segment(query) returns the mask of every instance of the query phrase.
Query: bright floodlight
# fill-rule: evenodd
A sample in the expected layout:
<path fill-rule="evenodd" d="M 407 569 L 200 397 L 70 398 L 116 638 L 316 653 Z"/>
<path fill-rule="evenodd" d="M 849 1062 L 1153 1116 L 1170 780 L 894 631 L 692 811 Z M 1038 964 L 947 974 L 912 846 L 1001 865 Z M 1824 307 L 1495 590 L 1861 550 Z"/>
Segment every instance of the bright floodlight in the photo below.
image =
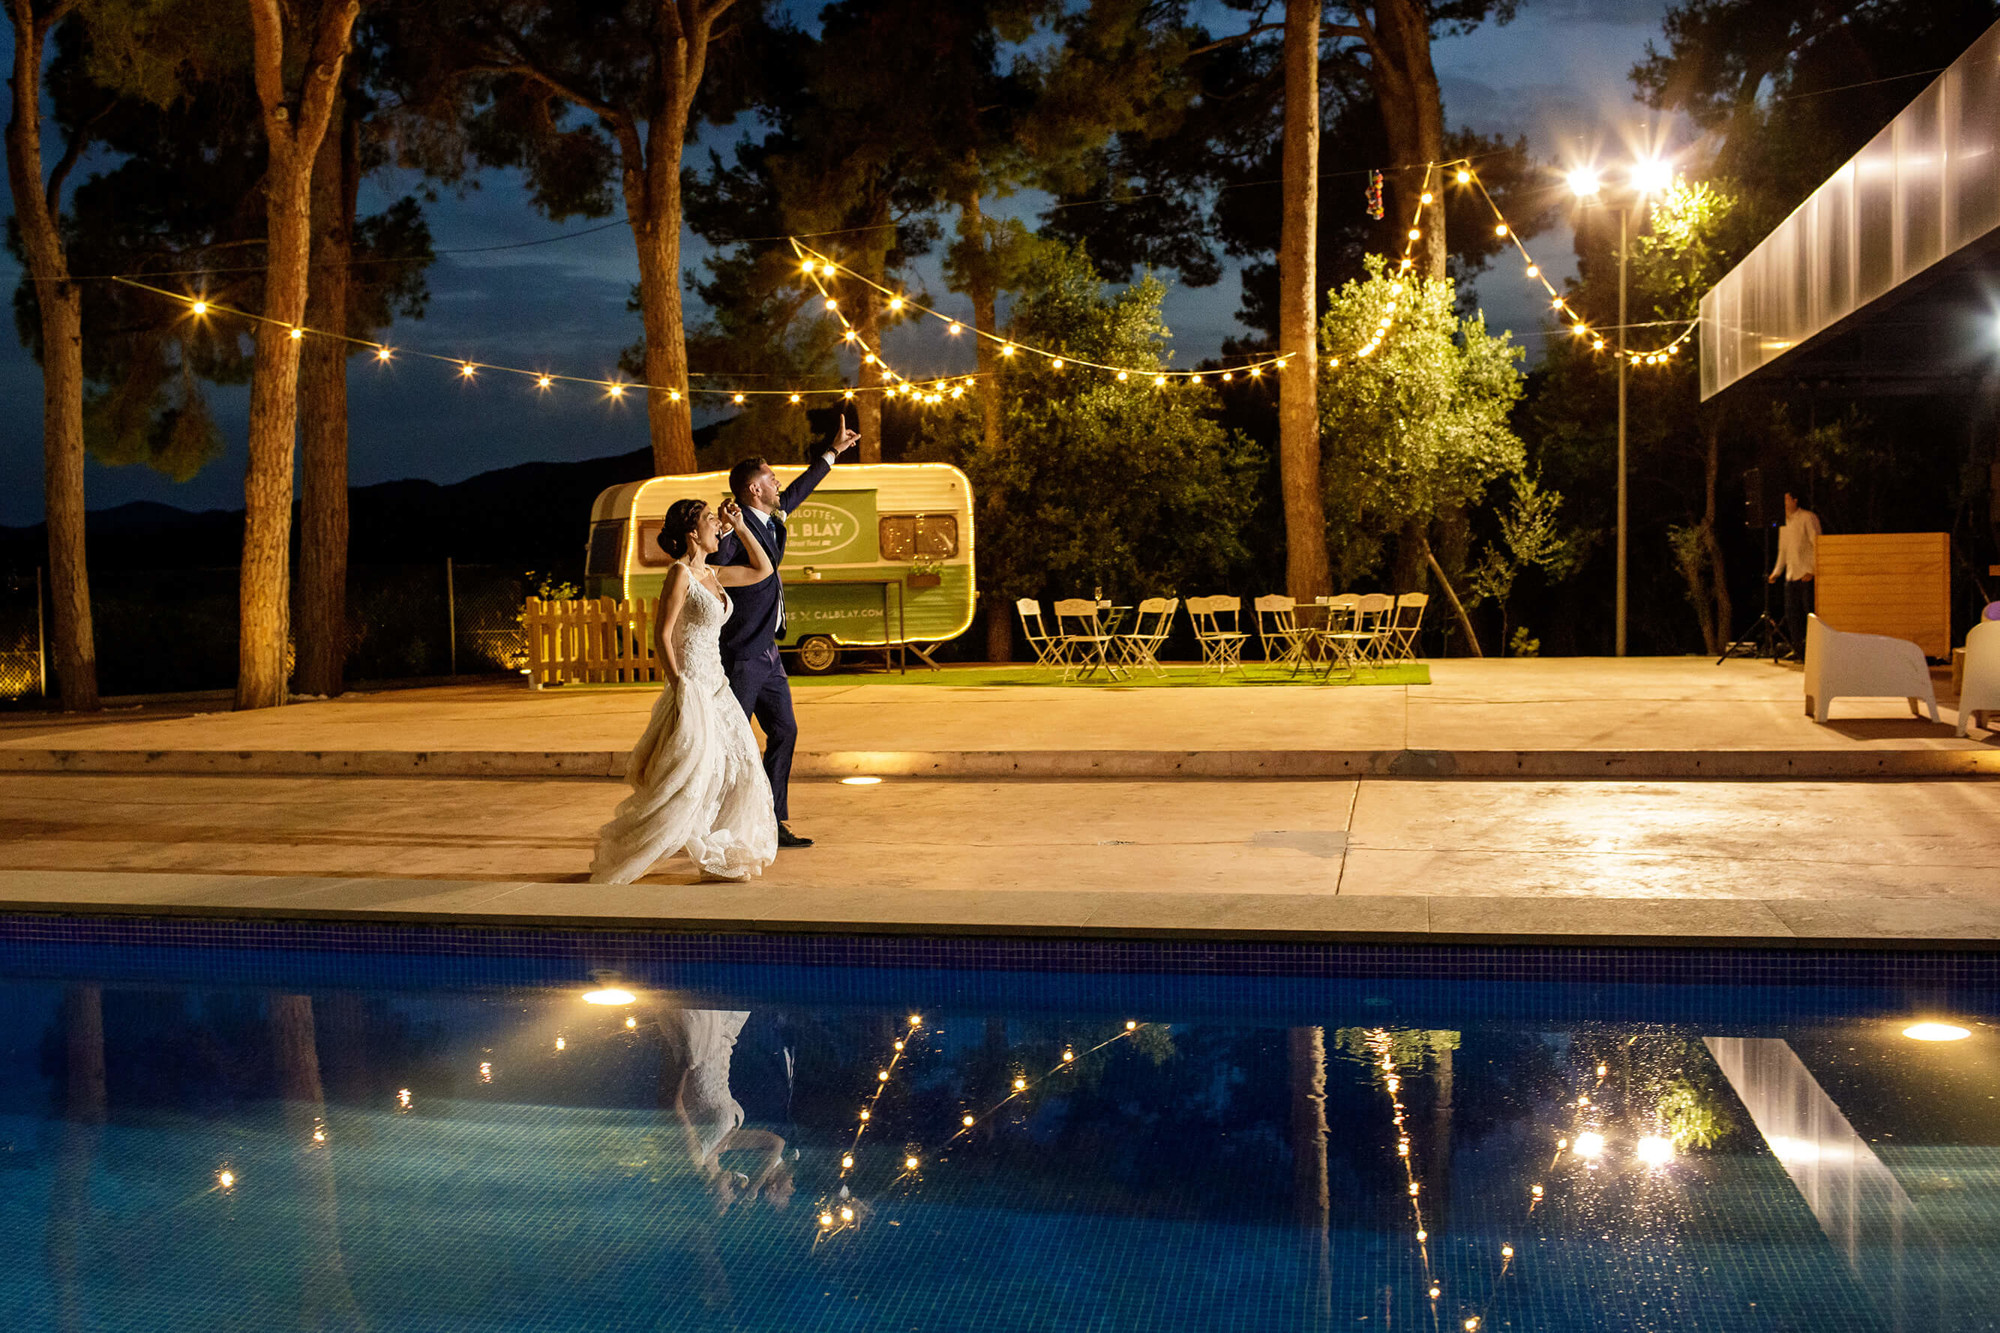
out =
<path fill-rule="evenodd" d="M 1971 1035 L 1968 1029 L 1955 1025 L 1933 1022 L 1920 1022 L 1902 1030 L 1905 1037 L 1915 1040 L 1931 1042 L 1954 1041 L 1964 1039 Z"/>
<path fill-rule="evenodd" d="M 1579 197 L 1591 197 L 1599 192 L 1601 183 L 1599 173 L 1592 168 L 1580 167 L 1570 171 L 1567 175 L 1567 181 L 1572 193 Z"/>
<path fill-rule="evenodd" d="M 594 1005 L 615 1006 L 632 1004 L 636 998 L 632 992 L 617 988 L 605 988 L 585 993 L 582 997 L 585 1002 Z"/>
<path fill-rule="evenodd" d="M 1675 1158 L 1675 1148 L 1671 1140 L 1663 1137 L 1648 1135 L 1639 1140 L 1636 1149 L 1636 1155 L 1641 1162 L 1650 1167 L 1660 1167 L 1669 1163 Z"/>
<path fill-rule="evenodd" d="M 1630 170 L 1630 184 L 1635 191 L 1644 194 L 1660 193 L 1670 187 L 1675 175 L 1672 163 L 1655 158 L 1635 163 Z"/>
<path fill-rule="evenodd" d="M 1573 1151 L 1582 1158 L 1594 1160 L 1603 1153 L 1606 1141 L 1603 1135 L 1594 1131 L 1586 1131 L 1575 1138 L 1573 1145 Z"/>

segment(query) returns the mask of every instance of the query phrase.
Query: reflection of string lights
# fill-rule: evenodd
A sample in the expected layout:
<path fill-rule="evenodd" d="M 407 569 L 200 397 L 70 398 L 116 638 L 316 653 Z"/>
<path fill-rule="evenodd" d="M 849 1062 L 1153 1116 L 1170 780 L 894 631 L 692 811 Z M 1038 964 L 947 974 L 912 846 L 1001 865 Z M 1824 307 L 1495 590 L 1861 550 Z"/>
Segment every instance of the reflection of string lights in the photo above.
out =
<path fill-rule="evenodd" d="M 1057 1063 L 1033 1081 L 1020 1072 L 1010 1077 L 1008 1093 L 982 1113 L 962 1112 L 959 1118 L 959 1127 L 939 1149 L 939 1154 L 1011 1103 L 1053 1077 L 1075 1067 L 1080 1060 L 1136 1034 L 1143 1026 L 1135 1020 L 1127 1020 L 1117 1034 L 1078 1053 L 1073 1046 L 1065 1046 Z M 849 1198 L 848 1176 L 855 1170 L 861 1139 L 873 1121 L 873 1110 L 892 1081 L 898 1065 L 908 1053 L 908 1038 L 893 1039 L 892 1055 L 887 1067 L 877 1071 L 874 1091 L 867 1104 L 859 1110 L 852 1144 L 840 1159 L 838 1198 Z M 818 1229 L 814 1245 L 850 1228 L 856 1219 L 851 1207 L 842 1206 L 837 1213 L 831 1206 L 822 1205 L 817 1215 Z M 916 1174 L 921 1166 L 921 1151 L 914 1143 L 905 1150 L 899 1179 Z M 908 1018 L 910 1033 L 915 1034 L 922 1025 L 922 1015 L 912 1013 Z"/>
<path fill-rule="evenodd" d="M 237 1182 L 237 1177 L 233 1170 L 226 1167 L 219 1171 L 216 1177 L 218 1187 L 225 1192 L 233 1190 Z"/>
<path fill-rule="evenodd" d="M 1412 1217 L 1413 1231 L 1428 1297 L 1432 1303 L 1431 1316 L 1434 1327 L 1440 1317 L 1437 1304 L 1444 1296 L 1441 1281 L 1434 1269 L 1428 1244 L 1429 1233 L 1425 1223 L 1413 1143 L 1409 1130 L 1406 1105 L 1398 1098 L 1403 1079 L 1399 1076 L 1390 1032 L 1380 1028 L 1369 1030 L 1365 1036 L 1366 1047 L 1378 1058 L 1369 1065 L 1379 1079 L 1389 1100 L 1392 1125 L 1396 1133 L 1396 1154 L 1406 1176 L 1406 1194 Z M 1501 1245 L 1502 1262 L 1496 1283 L 1509 1275 L 1515 1251 L 1510 1243 Z M 1463 1328 L 1474 1333 L 1482 1326 L 1484 1316 L 1473 1314 L 1464 1319 Z M 1541 1186 L 1534 1186 L 1534 1197 L 1540 1198 Z"/>

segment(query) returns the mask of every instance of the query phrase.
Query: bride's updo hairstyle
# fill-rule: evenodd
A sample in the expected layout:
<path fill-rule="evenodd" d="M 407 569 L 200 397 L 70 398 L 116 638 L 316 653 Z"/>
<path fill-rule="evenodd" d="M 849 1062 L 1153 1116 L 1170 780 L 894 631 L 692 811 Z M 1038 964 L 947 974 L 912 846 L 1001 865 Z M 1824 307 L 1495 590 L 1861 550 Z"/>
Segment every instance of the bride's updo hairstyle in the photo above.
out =
<path fill-rule="evenodd" d="M 675 502 L 667 511 L 657 540 L 659 545 L 670 557 L 678 559 L 686 555 L 691 545 L 692 534 L 708 509 L 707 501 L 686 497 Z"/>

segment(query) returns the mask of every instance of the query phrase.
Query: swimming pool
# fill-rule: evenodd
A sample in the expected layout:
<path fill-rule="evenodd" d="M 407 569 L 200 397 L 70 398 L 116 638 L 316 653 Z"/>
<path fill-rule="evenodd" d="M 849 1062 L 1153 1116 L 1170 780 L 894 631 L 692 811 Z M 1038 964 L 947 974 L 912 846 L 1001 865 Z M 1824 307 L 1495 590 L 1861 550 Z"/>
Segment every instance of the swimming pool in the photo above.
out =
<path fill-rule="evenodd" d="M 2000 981 L 1994 956 L 733 937 L 0 916 L 0 1328 L 30 1330 L 971 1329 L 1991 1329 L 2000 1245 Z M 1965 1032 L 1951 1041 L 1904 1035 L 1926 1020 Z"/>

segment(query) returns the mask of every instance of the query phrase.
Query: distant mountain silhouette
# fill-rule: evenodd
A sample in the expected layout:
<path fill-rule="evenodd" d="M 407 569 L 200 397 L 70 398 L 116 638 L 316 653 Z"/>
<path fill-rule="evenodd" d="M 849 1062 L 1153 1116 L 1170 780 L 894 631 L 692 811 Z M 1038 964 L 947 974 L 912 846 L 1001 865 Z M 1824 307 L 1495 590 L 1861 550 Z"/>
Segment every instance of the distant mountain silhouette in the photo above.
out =
<path fill-rule="evenodd" d="M 452 484 L 407 479 L 354 488 L 350 494 L 350 561 L 356 565 L 440 562 L 449 557 L 463 562 L 503 564 L 546 571 L 580 567 L 591 503 L 607 487 L 652 475 L 650 452 L 644 451 L 568 463 L 534 462 L 480 474 Z M 87 548 L 93 569 L 232 567 L 240 557 L 243 523 L 242 510 L 192 512 L 154 501 L 137 501 L 87 514 Z M 25 569 L 46 563 L 45 530 L 41 526 L 0 528 L 0 568 Z"/>

